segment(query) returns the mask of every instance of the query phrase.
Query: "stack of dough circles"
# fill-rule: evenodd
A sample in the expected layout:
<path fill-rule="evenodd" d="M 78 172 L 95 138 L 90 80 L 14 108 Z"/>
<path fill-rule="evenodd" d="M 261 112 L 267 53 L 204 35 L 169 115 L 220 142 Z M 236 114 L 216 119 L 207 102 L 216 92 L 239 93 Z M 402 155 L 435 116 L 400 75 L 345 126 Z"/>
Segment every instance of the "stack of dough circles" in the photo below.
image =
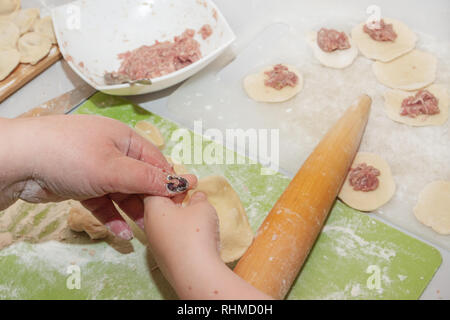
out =
<path fill-rule="evenodd" d="M 324 66 L 332 68 L 341 69 L 345 68 L 351 65 L 357 56 L 358 54 L 358 50 L 353 40 L 347 35 L 351 47 L 349 49 L 341 50 L 337 50 L 330 52 L 325 52 L 318 46 L 317 41 L 317 32 L 310 32 L 307 36 L 307 41 L 313 51 L 314 55 L 319 61 Z"/>
<path fill-rule="evenodd" d="M 271 102 L 273 103 L 286 101 L 290 99 L 296 95 L 302 90 L 303 86 L 303 79 L 301 74 L 298 69 L 290 65 L 282 64 L 283 66 L 287 67 L 289 71 L 295 73 L 298 78 L 297 84 L 293 87 L 287 86 L 280 90 L 275 89 L 264 84 L 267 75 L 264 73 L 271 70 L 274 68 L 274 65 L 265 68 L 259 72 L 254 74 L 251 74 L 245 77 L 243 83 L 244 89 L 249 97 L 254 100 L 260 102 Z"/>
<path fill-rule="evenodd" d="M 417 219 L 426 226 L 430 227 L 439 234 L 450 235 L 450 181 L 434 181 L 426 186 L 421 192 L 417 203 L 414 209 L 414 213 Z"/>
<path fill-rule="evenodd" d="M 2 48 L 4 49 L 0 49 L 0 81 L 4 79 L 16 68 L 20 61 L 20 54 L 16 49 L 12 48 Z"/>
<path fill-rule="evenodd" d="M 386 24 L 392 24 L 394 32 L 397 34 L 397 38 L 393 41 L 377 41 L 373 39 L 363 30 L 365 23 L 361 23 L 352 30 L 352 39 L 357 45 L 362 54 L 367 58 L 384 62 L 390 61 L 414 49 L 417 39 L 416 34 L 412 31 L 402 22 L 388 18 L 383 18 Z"/>
<path fill-rule="evenodd" d="M 20 32 L 17 26 L 11 22 L 7 21 L 0 21 L 0 48 L 16 48 L 17 44 L 17 42 L 20 36 Z"/>
<path fill-rule="evenodd" d="M 359 152 L 356 156 L 351 167 L 351 169 L 362 163 L 366 163 L 368 166 L 372 166 L 379 170 L 381 174 L 377 177 L 379 180 L 379 184 L 376 190 L 366 192 L 360 191 L 355 191 L 349 182 L 349 177 L 348 175 L 338 196 L 343 202 L 354 209 L 367 212 L 375 210 L 387 203 L 393 196 L 396 188 L 394 179 L 393 178 L 390 167 L 386 161 L 377 154 L 364 152 Z"/>
<path fill-rule="evenodd" d="M 9 15 L 18 10 L 19 10 L 20 6 L 20 0 L 0 0 L 0 16 L 4 16 Z"/>
<path fill-rule="evenodd" d="M 386 63 L 377 61 L 372 64 L 373 71 L 378 81 L 387 86 L 394 89 L 398 89 L 410 91 L 420 89 L 429 85 L 434 82 L 436 76 L 437 64 L 437 60 L 435 56 L 427 52 L 416 50 L 414 50 L 392 61 Z"/>
<path fill-rule="evenodd" d="M 52 20 L 50 16 L 46 16 L 46 17 L 36 20 L 32 28 L 33 31 L 41 34 L 47 37 L 51 40 L 52 44 L 56 44 L 57 42 L 53 26 L 53 24 Z"/>
<path fill-rule="evenodd" d="M 36 20 L 38 20 L 40 15 L 39 9 L 35 8 L 31 8 L 27 9 L 24 9 L 17 12 L 13 14 L 12 22 L 16 24 L 16 25 L 19 29 L 21 34 L 22 35 L 30 31 L 31 31 L 32 27 Z"/>
<path fill-rule="evenodd" d="M 200 191 L 206 194 L 210 203 L 216 209 L 219 221 L 220 237 L 220 253 L 222 260 L 226 263 L 232 262 L 238 259 L 242 256 L 253 241 L 253 233 L 248 221 L 245 211 L 237 194 L 225 178 L 220 176 L 210 176 L 199 180 L 198 184 L 195 190 L 189 191 L 184 203 L 188 202 L 193 193 Z"/>
<path fill-rule="evenodd" d="M 25 63 L 35 64 L 48 55 L 52 45 L 50 39 L 38 33 L 34 32 L 29 32 L 31 33 L 27 33 L 20 38 L 18 42 L 18 48 L 21 55 L 20 62 Z"/>
<path fill-rule="evenodd" d="M 415 118 L 400 115 L 402 102 L 407 97 L 415 95 L 416 92 L 407 92 L 399 90 L 390 90 L 384 93 L 385 105 L 385 111 L 389 118 L 397 122 L 412 126 L 438 126 L 443 124 L 447 121 L 449 114 L 449 97 L 446 88 L 441 85 L 435 84 L 426 88 L 424 88 L 434 95 L 438 100 L 439 113 L 434 115 L 419 115 Z"/>

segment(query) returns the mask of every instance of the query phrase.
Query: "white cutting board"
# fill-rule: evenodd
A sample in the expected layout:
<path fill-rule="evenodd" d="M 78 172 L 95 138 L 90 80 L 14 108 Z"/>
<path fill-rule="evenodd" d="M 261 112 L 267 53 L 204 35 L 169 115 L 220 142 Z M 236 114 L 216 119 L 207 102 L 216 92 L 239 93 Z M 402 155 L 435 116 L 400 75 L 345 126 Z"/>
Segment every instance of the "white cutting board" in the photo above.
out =
<path fill-rule="evenodd" d="M 169 109 L 173 119 L 192 129 L 194 120 L 203 119 L 203 129 L 216 128 L 223 130 L 230 128 L 280 128 L 280 167 L 290 174 L 294 174 L 326 132 L 358 95 L 367 92 L 373 99 L 373 107 L 361 150 L 378 153 L 390 163 L 397 186 L 397 191 L 392 201 L 376 212 L 377 216 L 450 250 L 450 236 L 441 236 L 419 223 L 415 218 L 412 211 L 419 193 L 425 184 L 435 180 L 450 179 L 450 121 L 440 127 L 413 128 L 392 122 L 384 113 L 382 93 L 388 89 L 377 82 L 371 70 L 371 61 L 360 55 L 352 66 L 344 70 L 335 70 L 322 67 L 314 58 L 304 39 L 306 31 L 326 26 L 348 31 L 355 25 L 368 17 L 365 11 L 369 3 L 365 1 L 345 1 L 332 5 L 330 0 L 307 5 L 299 1 L 284 0 L 275 2 L 251 1 L 245 5 L 252 6 L 251 16 L 242 17 L 241 23 L 235 21 L 234 27 L 238 40 L 234 48 L 208 68 L 185 83 L 170 96 Z M 443 15 L 450 5 L 449 1 L 437 1 L 432 9 L 413 1 L 408 1 L 408 14 L 401 10 L 406 1 L 396 1 L 394 6 L 387 1 L 378 1 L 383 13 L 387 16 L 403 20 L 419 35 L 418 48 L 435 53 L 439 59 L 437 82 L 450 87 L 450 44 L 449 39 L 450 21 Z M 304 76 L 304 89 L 296 98 L 281 104 L 256 103 L 248 98 L 242 88 L 242 80 L 245 75 L 256 71 L 263 66 L 279 62 L 298 66 Z M 432 29 L 413 17 L 428 15 L 428 11 L 436 28 L 440 22 L 441 27 L 431 36 Z M 233 13 L 240 15 L 233 0 L 235 7 Z M 271 7 L 262 4 L 267 2 Z"/>

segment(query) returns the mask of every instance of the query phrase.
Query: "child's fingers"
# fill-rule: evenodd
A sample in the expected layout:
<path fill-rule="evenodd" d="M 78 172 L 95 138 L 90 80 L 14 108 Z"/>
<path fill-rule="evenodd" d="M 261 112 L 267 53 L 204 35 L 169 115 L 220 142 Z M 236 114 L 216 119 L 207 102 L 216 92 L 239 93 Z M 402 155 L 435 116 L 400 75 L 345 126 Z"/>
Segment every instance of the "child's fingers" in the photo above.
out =
<path fill-rule="evenodd" d="M 190 202 L 189 200 L 189 205 L 194 205 L 203 201 L 206 201 L 207 199 L 207 195 L 205 193 L 198 191 L 199 192 L 195 192 L 191 197 Z"/>

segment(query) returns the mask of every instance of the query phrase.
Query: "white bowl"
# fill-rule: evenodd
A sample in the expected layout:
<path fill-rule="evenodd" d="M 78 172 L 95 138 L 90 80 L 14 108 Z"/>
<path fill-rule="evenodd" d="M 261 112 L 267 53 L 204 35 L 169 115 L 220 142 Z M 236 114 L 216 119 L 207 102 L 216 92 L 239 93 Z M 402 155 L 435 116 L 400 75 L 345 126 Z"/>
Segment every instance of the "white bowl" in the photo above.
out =
<path fill-rule="evenodd" d="M 65 59 L 74 71 L 87 82 L 98 90 L 113 95 L 137 95 L 161 90 L 178 83 L 193 75 L 216 58 L 235 40 L 235 36 L 224 17 L 212 1 L 207 0 L 80 0 L 52 9 L 52 15 L 56 35 L 60 49 Z M 104 81 L 105 72 L 117 71 L 122 63 L 118 58 L 118 54 L 135 49 L 143 45 L 152 45 L 156 40 L 161 41 L 169 40 L 173 42 L 173 37 L 182 34 L 188 27 L 197 31 L 205 24 L 210 24 L 213 30 L 212 35 L 205 40 L 196 32 L 195 39 L 199 42 L 202 55 L 201 59 L 188 66 L 170 74 L 152 79 L 152 84 L 128 84 L 106 85 Z"/>

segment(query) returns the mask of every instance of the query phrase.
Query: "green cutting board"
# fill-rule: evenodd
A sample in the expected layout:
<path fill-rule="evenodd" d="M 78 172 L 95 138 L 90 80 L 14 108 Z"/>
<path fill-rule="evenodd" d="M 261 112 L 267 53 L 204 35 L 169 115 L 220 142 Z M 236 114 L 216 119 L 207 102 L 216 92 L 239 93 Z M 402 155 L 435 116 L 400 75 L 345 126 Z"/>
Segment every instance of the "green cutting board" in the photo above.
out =
<path fill-rule="evenodd" d="M 356 211 L 337 201 L 316 244 L 313 248 L 287 299 L 418 299 L 443 260 L 438 250 L 362 213 Z M 0 299 L 172 299 L 176 296 L 158 269 L 154 269 L 154 261 L 147 251 L 145 245 L 135 238 L 128 245 L 131 249 L 124 252 L 103 241 L 74 244 L 52 241 L 36 244 L 18 242 L 0 252 Z M 289 179 L 279 173 L 269 176 L 260 175 L 261 166 L 257 164 L 238 165 L 186 165 L 189 170 L 200 177 L 215 174 L 224 175 L 239 194 L 248 215 L 251 226 L 256 231 L 268 212 L 289 183 Z M 144 110 L 121 98 L 98 93 L 77 109 L 76 113 L 102 115 L 119 120 L 133 127 L 140 120 L 147 120 L 159 127 L 167 142 L 163 153 L 169 154 L 176 142 L 170 139 L 173 132 L 179 128 L 176 124 Z M 79 268 L 80 289 L 69 289 L 73 270 L 73 265 Z M 23 218 L 29 212 L 24 209 L 17 219 Z M 204 145 L 214 142 L 204 140 Z"/>

